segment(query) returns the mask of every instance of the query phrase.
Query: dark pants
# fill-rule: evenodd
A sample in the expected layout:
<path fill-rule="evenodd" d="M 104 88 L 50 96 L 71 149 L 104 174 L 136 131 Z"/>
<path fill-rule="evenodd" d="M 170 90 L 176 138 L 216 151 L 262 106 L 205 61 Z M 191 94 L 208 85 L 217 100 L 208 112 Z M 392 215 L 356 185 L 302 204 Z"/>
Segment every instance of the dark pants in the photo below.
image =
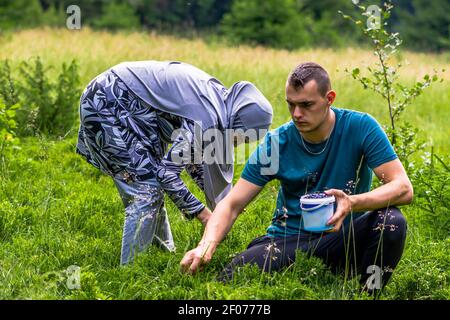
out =
<path fill-rule="evenodd" d="M 261 270 L 266 272 L 277 271 L 295 262 L 296 250 L 300 250 L 306 253 L 320 258 L 335 272 L 350 270 L 350 274 L 358 274 L 362 276 L 360 282 L 364 290 L 371 293 L 376 289 L 382 289 L 388 282 L 403 253 L 406 235 L 407 225 L 406 220 L 398 208 L 390 207 L 369 212 L 351 221 L 338 232 L 334 233 L 304 233 L 297 235 L 277 238 L 262 236 L 255 239 L 248 245 L 247 250 L 237 255 L 230 264 L 226 266 L 219 278 L 223 281 L 230 281 L 236 268 L 245 264 L 257 264 Z"/>

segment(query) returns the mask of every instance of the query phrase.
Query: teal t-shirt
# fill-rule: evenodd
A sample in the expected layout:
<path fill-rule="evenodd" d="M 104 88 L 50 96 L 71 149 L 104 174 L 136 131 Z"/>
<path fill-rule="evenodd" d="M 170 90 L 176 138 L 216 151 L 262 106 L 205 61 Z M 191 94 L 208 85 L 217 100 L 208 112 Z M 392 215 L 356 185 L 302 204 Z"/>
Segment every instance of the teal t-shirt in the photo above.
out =
<path fill-rule="evenodd" d="M 372 179 L 372 169 L 397 158 L 396 154 L 385 133 L 377 121 L 368 114 L 355 111 L 331 107 L 336 116 L 335 125 L 329 140 L 318 144 L 311 144 L 301 138 L 299 131 L 291 121 L 268 133 L 247 162 L 241 176 L 244 179 L 259 186 L 263 186 L 273 179 L 278 179 L 280 183 L 276 207 L 271 224 L 267 230 L 267 235 L 276 237 L 294 235 L 303 231 L 299 198 L 306 193 L 321 191 L 333 188 L 342 190 L 348 194 L 358 194 L 370 191 Z M 353 216 L 362 214 L 353 212 Z M 347 217 L 345 224 L 351 218 Z M 275 155 L 279 154 L 278 161 Z"/>

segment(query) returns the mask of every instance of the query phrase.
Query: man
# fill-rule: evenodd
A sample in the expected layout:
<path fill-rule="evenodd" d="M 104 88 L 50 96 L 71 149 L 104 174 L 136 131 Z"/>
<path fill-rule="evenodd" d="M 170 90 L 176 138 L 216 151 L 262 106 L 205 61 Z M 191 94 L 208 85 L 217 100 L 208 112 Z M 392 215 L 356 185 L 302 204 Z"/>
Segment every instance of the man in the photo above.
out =
<path fill-rule="evenodd" d="M 267 134 L 265 139 L 248 161 L 239 180 L 233 189 L 217 206 L 207 225 L 202 239 L 197 248 L 187 252 L 181 263 L 182 270 L 193 274 L 210 261 L 218 245 L 228 233 L 237 217 L 249 203 L 262 189 L 265 184 L 274 179 L 279 179 L 281 186 L 279 190 L 276 209 L 266 235 L 257 238 L 251 242 L 246 251 L 237 255 L 221 274 L 223 280 L 231 279 L 237 267 L 249 263 L 256 264 L 266 272 L 279 270 L 294 262 L 296 249 L 321 258 L 335 271 L 351 268 L 350 272 L 360 274 L 362 287 L 370 293 L 386 285 L 403 252 L 407 227 L 405 219 L 397 206 L 411 203 L 413 196 L 413 188 L 385 133 L 375 119 L 368 114 L 332 107 L 336 97 L 327 72 L 317 63 L 302 63 L 290 74 L 286 86 L 286 97 L 292 121 Z M 335 197 L 337 204 L 335 212 L 327 224 L 335 226 L 330 232 L 318 233 L 307 232 L 303 228 L 299 199 L 303 194 L 322 190 Z M 259 155 L 279 151 L 279 170 L 271 174 L 262 174 L 263 162 Z M 384 184 L 371 191 L 372 171 Z M 278 147 L 272 151 L 273 140 L 278 140 Z"/>

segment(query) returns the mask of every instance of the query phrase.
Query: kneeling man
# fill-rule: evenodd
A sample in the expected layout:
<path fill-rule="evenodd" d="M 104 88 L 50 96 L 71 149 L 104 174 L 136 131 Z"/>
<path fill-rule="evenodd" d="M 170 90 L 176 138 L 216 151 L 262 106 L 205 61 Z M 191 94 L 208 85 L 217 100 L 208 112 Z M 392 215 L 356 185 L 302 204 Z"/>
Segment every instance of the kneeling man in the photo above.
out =
<path fill-rule="evenodd" d="M 217 206 L 207 225 L 198 247 L 186 253 L 181 263 L 182 270 L 193 274 L 210 261 L 218 245 L 230 230 L 237 217 L 270 180 L 279 179 L 280 185 L 275 212 L 266 234 L 253 240 L 244 252 L 238 254 L 224 270 L 220 277 L 225 281 L 231 279 L 237 267 L 247 264 L 256 264 L 265 272 L 277 271 L 293 263 L 297 249 L 321 258 L 335 271 L 343 270 L 360 275 L 362 288 L 370 293 L 385 286 L 403 254 L 407 225 L 405 219 L 397 206 L 409 204 L 413 197 L 413 188 L 405 171 L 385 133 L 377 121 L 366 113 L 337 108 L 332 105 L 336 97 L 326 70 L 316 63 L 302 63 L 289 75 L 286 86 L 286 99 L 292 120 L 266 135 L 265 140 L 251 156 L 234 188 Z M 333 228 L 327 232 L 310 232 L 305 230 L 298 198 L 305 194 L 322 191 L 335 197 L 337 210 L 327 224 Z M 371 191 L 372 172 L 384 183 Z M 271 167 L 278 167 L 277 170 L 266 170 Z M 276 166 L 272 163 L 279 160 Z"/>

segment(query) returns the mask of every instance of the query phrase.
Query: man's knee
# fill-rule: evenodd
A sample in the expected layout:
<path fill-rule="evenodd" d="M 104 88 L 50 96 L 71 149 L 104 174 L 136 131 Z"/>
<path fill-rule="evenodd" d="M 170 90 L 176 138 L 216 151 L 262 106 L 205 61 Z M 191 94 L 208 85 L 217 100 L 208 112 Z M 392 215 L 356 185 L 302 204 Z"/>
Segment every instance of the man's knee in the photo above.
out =
<path fill-rule="evenodd" d="M 396 231 L 400 231 L 398 232 L 403 235 L 406 234 L 407 226 L 407 221 L 405 217 L 401 211 L 396 207 L 390 207 L 388 210 L 388 216 L 390 216 L 390 220 L 389 221 L 394 227 Z"/>
<path fill-rule="evenodd" d="M 400 210 L 396 207 L 389 207 L 377 211 L 378 215 L 377 223 L 374 229 L 376 231 L 383 231 L 383 241 L 394 242 L 404 241 L 406 236 L 407 226 L 407 222 L 405 217 Z"/>
<path fill-rule="evenodd" d="M 232 280 L 237 269 L 245 265 L 245 258 L 243 254 L 238 254 L 240 255 L 235 256 L 231 262 L 222 270 L 217 279 L 218 281 L 226 283 Z"/>

